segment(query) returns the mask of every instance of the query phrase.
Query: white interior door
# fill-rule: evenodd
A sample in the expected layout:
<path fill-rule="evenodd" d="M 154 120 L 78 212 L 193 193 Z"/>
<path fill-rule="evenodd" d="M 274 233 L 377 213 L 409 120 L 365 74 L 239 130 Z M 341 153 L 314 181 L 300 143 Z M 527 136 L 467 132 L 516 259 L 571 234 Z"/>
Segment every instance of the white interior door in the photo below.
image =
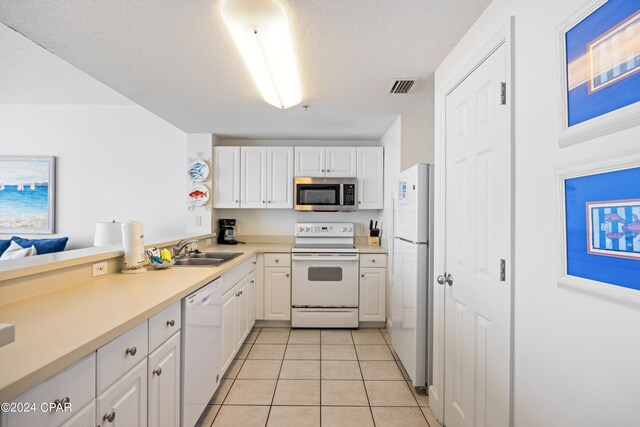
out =
<path fill-rule="evenodd" d="M 446 97 L 446 231 L 445 238 L 446 274 L 451 274 L 452 284 L 445 283 L 445 369 L 444 422 L 449 427 L 472 426 L 500 427 L 509 425 L 510 367 L 511 342 L 510 335 L 510 277 L 501 278 L 501 259 L 510 267 L 511 239 L 511 160 L 509 112 L 501 99 L 501 84 L 506 81 L 506 46 L 502 44 L 458 86 Z"/>

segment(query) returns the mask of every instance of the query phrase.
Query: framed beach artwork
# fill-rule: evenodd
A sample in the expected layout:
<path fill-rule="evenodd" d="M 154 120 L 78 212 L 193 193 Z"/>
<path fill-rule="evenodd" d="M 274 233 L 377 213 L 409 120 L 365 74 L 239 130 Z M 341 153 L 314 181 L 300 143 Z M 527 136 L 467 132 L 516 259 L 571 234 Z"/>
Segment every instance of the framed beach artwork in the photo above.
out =
<path fill-rule="evenodd" d="M 0 156 L 0 233 L 30 233 L 53 234 L 55 229 L 55 157 L 8 157 Z"/>
<path fill-rule="evenodd" d="M 600 297 L 640 308 L 640 154 L 631 155 L 622 162 L 595 161 L 588 164 L 559 168 L 559 204 L 561 212 L 559 228 L 562 236 L 561 263 L 559 285 L 565 287 L 589 293 Z"/>
<path fill-rule="evenodd" d="M 560 146 L 567 146 L 640 124 L 640 0 L 598 0 L 588 4 L 563 24 L 559 30 L 560 60 Z"/>

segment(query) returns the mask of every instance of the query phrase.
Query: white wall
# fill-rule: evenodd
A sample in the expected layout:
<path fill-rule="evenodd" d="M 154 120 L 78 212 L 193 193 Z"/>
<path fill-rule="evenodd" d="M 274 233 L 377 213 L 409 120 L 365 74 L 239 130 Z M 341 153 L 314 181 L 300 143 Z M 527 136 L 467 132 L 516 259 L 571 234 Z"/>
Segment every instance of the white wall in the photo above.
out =
<path fill-rule="evenodd" d="M 192 211 L 187 210 L 186 215 L 186 232 L 196 234 L 206 234 L 212 232 L 212 222 L 213 218 L 212 214 L 213 186 L 213 144 L 215 136 L 208 134 L 189 134 L 187 137 L 187 164 L 199 154 L 201 158 L 207 161 L 210 167 L 210 173 L 206 180 L 199 183 L 195 183 L 185 175 L 187 189 L 183 198 L 186 204 L 190 204 L 188 195 L 192 190 L 194 185 L 201 184 L 206 186 L 209 190 L 209 200 L 207 204 L 203 206 L 194 206 Z"/>
<path fill-rule="evenodd" d="M 438 92 L 507 21 L 509 14 L 516 15 L 516 84 L 515 88 L 516 104 L 515 185 L 516 203 L 514 308 L 515 312 L 515 354 L 514 425 L 518 427 L 613 426 L 637 426 L 640 419 L 640 362 L 640 311 L 557 287 L 557 268 L 559 257 L 557 225 L 555 168 L 559 165 L 632 149 L 639 151 L 640 128 L 631 129 L 563 149 L 558 147 L 558 122 L 557 27 L 571 14 L 587 2 L 580 0 L 553 1 L 495 0 L 436 72 L 436 124 L 440 119 L 441 107 L 438 103 Z M 436 150 L 442 149 L 442 134 L 436 130 Z"/>
<path fill-rule="evenodd" d="M 434 163 L 434 116 L 432 112 L 428 114 L 416 113 L 403 113 L 401 116 L 401 133 L 402 137 L 401 152 L 401 170 L 405 170 L 417 163 Z M 433 99 L 430 99 L 430 105 L 433 105 Z"/>
<path fill-rule="evenodd" d="M 185 181 L 186 134 L 139 106 L 51 105 L 0 105 L 0 143 L 2 155 L 51 155 L 57 157 L 56 234 L 70 237 L 68 248 L 93 246 L 95 222 L 101 221 L 138 219 L 144 222 L 146 241 L 160 240 L 185 234 L 186 205 L 184 201 Z M 23 236 L 27 233 L 16 233 Z"/>

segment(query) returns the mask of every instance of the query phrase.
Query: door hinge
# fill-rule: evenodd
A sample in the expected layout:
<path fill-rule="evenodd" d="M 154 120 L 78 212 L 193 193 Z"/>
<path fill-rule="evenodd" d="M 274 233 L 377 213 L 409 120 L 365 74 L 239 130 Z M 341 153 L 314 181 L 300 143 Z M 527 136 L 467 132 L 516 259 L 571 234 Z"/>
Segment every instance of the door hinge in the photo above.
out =
<path fill-rule="evenodd" d="M 501 82 L 500 85 L 500 105 L 506 105 L 506 82 Z"/>
<path fill-rule="evenodd" d="M 506 261 L 503 259 L 501 259 L 500 262 L 500 281 L 504 282 L 505 280 L 506 282 Z"/>

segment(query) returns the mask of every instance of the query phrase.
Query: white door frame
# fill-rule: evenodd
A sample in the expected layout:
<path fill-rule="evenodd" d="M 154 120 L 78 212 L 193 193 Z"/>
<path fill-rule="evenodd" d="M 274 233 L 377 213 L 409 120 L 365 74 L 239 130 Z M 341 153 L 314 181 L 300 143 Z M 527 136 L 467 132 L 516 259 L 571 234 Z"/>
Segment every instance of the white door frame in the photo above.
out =
<path fill-rule="evenodd" d="M 513 364 L 514 338 L 513 324 L 514 314 L 513 298 L 515 285 L 513 264 L 515 263 L 514 245 L 515 181 L 515 140 L 514 77 L 515 73 L 514 52 L 515 17 L 511 16 L 508 21 L 458 72 L 455 76 L 440 89 L 436 95 L 440 108 L 440 116 L 437 124 L 439 135 L 435 142 L 435 164 L 434 257 L 433 283 L 437 283 L 436 277 L 445 272 L 445 218 L 446 174 L 444 169 L 446 148 L 446 97 L 492 54 L 502 45 L 506 45 L 506 96 L 510 141 L 509 153 L 512 185 L 511 194 L 507 194 L 511 208 L 510 222 L 511 238 L 510 245 L 511 265 L 507 265 L 507 274 L 512 285 L 510 292 L 510 379 L 510 425 L 513 425 L 513 394 L 514 368 Z M 429 402 L 439 422 L 444 423 L 444 386 L 445 316 L 445 287 L 436 284 L 434 289 L 433 338 L 433 383 L 429 388 Z"/>

